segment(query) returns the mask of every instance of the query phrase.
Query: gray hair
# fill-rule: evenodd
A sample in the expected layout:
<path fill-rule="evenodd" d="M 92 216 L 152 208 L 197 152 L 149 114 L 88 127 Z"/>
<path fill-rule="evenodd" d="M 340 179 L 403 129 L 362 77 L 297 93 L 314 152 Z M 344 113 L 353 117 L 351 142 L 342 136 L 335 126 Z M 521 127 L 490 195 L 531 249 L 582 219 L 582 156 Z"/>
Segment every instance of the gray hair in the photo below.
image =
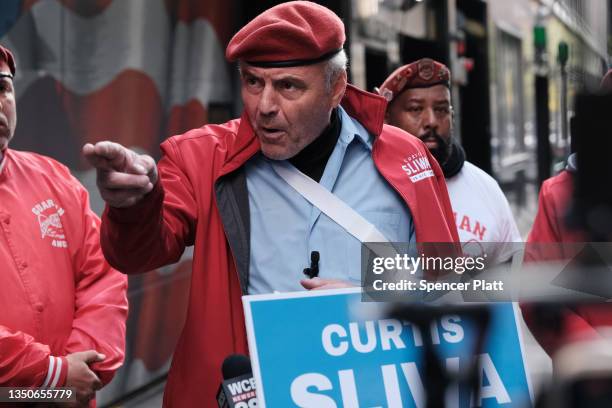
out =
<path fill-rule="evenodd" d="M 333 85 L 338 78 L 342 72 L 346 72 L 348 63 L 348 58 L 346 53 L 344 49 L 343 49 L 335 55 L 330 59 L 324 62 L 324 77 L 325 89 L 329 94 L 332 90 Z M 242 61 L 238 61 L 238 71 L 242 76 Z"/>
<path fill-rule="evenodd" d="M 324 77 L 325 81 L 325 87 L 328 93 L 332 91 L 333 85 L 338 78 L 342 72 L 346 72 L 348 63 L 348 58 L 344 49 L 343 49 L 330 59 L 325 62 L 325 73 Z"/>

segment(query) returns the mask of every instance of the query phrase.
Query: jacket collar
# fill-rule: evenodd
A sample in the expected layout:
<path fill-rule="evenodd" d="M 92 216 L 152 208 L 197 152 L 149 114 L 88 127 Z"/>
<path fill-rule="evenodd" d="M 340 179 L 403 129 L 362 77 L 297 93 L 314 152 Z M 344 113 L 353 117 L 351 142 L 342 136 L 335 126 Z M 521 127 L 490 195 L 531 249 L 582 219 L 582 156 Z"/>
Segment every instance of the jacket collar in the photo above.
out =
<path fill-rule="evenodd" d="M 225 163 L 221 169 L 220 176 L 228 174 L 232 172 L 241 166 L 254 155 L 261 150 L 261 146 L 253 130 L 246 112 L 244 110 L 240 119 L 240 123 L 232 146 L 228 146 L 228 154 Z"/>
<path fill-rule="evenodd" d="M 359 122 L 371 133 L 376 136 L 380 135 L 383 129 L 384 117 L 387 104 L 386 99 L 378 95 L 364 91 L 348 83 L 345 94 L 340 104 L 348 114 Z M 254 155 L 261 150 L 261 146 L 253 130 L 248 117 L 244 110 L 240 119 L 240 123 L 234 144 L 228 153 L 227 160 L 221 170 L 221 176 L 229 173 L 241 166 Z"/>
<path fill-rule="evenodd" d="M 371 133 L 376 136 L 380 135 L 383 129 L 384 117 L 387 105 L 386 99 L 381 96 L 362 90 L 354 86 L 349 84 L 341 103 L 342 106 L 348 114 L 359 122 Z"/>

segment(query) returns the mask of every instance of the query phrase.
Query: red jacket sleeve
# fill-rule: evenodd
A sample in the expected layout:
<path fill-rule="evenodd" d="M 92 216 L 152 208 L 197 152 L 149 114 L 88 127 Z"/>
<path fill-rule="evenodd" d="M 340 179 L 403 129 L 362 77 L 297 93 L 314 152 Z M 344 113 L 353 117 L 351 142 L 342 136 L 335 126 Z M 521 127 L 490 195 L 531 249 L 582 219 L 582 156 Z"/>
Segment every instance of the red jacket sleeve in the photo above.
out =
<path fill-rule="evenodd" d="M 93 364 L 92 368 L 104 384 L 109 383 L 115 372 L 122 365 L 124 358 L 126 323 L 128 308 L 126 293 L 127 287 L 127 277 L 112 268 L 105 259 L 100 248 L 99 239 L 100 220 L 90 209 L 87 191 L 79 184 L 82 210 L 82 223 L 83 237 L 75 261 L 75 313 L 71 332 L 65 347 L 65 354 L 92 349 L 107 356 L 104 361 Z"/>
<path fill-rule="evenodd" d="M 538 208 L 535 219 L 528 237 L 528 242 L 544 243 L 545 242 L 561 242 L 562 240 L 558 230 L 558 223 L 560 219 L 559 215 L 556 212 L 549 190 L 549 183 L 544 183 L 539 194 L 538 203 Z"/>
<path fill-rule="evenodd" d="M 562 243 L 574 240 L 574 238 L 563 233 L 560 224 L 563 220 L 562 210 L 558 205 L 567 205 L 571 192 L 563 190 L 554 191 L 555 188 L 559 189 L 564 186 L 557 185 L 560 175 L 545 181 L 542 186 L 538 201 L 538 210 L 531 230 L 528 237 L 525 255 L 525 262 L 553 261 L 564 259 L 566 255 Z M 529 304 L 521 303 L 522 312 L 525 322 L 540 345 L 552 356 L 561 345 L 573 338 L 586 338 L 598 335 L 596 331 L 585 319 L 570 308 L 564 308 L 561 312 L 564 332 L 562 336 L 546 328 L 538 326 L 534 314 L 534 308 Z"/>
<path fill-rule="evenodd" d="M 538 202 L 538 211 L 528 238 L 528 242 L 535 243 L 572 243 L 589 241 L 583 231 L 571 230 L 565 225 L 566 213 L 572 199 L 573 185 L 573 175 L 567 171 L 564 171 L 559 174 L 545 181 L 542 185 Z M 552 255 L 544 253 L 548 260 L 551 256 L 567 258 L 565 251 L 554 251 Z M 558 247 L 564 249 L 562 245 Z"/>
<path fill-rule="evenodd" d="M 0 386 L 15 387 L 64 386 L 67 373 L 67 360 L 63 357 L 51 356 L 48 345 L 36 342 L 33 337 L 20 331 L 12 331 L 8 327 L 0 325 Z"/>
<path fill-rule="evenodd" d="M 197 206 L 192 186 L 187 176 L 178 164 L 180 155 L 171 139 L 162 145 L 164 155 L 158 164 L 159 179 L 153 190 L 138 203 L 128 208 L 115 208 L 107 206 L 103 215 L 101 238 L 102 248 L 107 259 L 114 267 L 126 273 L 137 273 L 149 271 L 178 261 L 186 246 L 192 245 L 194 241 L 197 212 Z"/>
<path fill-rule="evenodd" d="M 525 262 L 551 261 L 563 259 L 562 246 L 556 244 L 562 242 L 562 238 L 560 233 L 558 224 L 561 220 L 558 215 L 553 194 L 550 187 L 551 180 L 547 180 L 542 185 L 538 199 L 538 208 L 535 219 L 527 239 L 525 251 Z"/>

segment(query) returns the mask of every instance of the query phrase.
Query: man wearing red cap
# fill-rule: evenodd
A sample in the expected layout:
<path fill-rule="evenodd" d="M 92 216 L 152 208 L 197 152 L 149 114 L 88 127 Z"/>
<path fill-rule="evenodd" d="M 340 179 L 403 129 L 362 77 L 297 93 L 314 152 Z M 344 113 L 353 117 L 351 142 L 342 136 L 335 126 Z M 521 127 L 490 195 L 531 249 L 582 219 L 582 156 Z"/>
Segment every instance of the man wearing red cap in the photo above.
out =
<path fill-rule="evenodd" d="M 9 149 L 8 145 L 14 133 L 17 120 L 13 80 L 16 70 L 13 54 L 0 45 L 0 203 L 0 311 L 0 387 L 74 387 L 79 406 L 95 405 L 95 392 L 110 381 L 123 362 L 125 343 L 125 325 L 127 314 L 126 277 L 113 269 L 104 259 L 99 243 L 99 218 L 90 210 L 87 190 L 70 174 L 66 167 L 51 159 L 36 154 Z"/>
<path fill-rule="evenodd" d="M 399 127 L 422 140 L 442 167 L 446 181 L 460 238 L 465 250 L 470 253 L 481 252 L 487 253 L 488 259 L 495 263 L 507 261 L 518 248 L 511 243 L 522 241 L 507 200 L 495 180 L 489 175 L 466 160 L 464 150 L 452 136 L 452 110 L 450 92 L 450 72 L 446 66 L 431 59 L 425 58 L 396 69 L 384 82 L 378 92 L 389 101 L 386 116 L 387 123 Z"/>
<path fill-rule="evenodd" d="M 383 125 L 385 99 L 347 85 L 344 24 L 329 9 L 311 2 L 299 1 L 285 3 L 267 10 L 241 29 L 227 45 L 226 58 L 239 63 L 244 111 L 240 118 L 221 125 L 208 125 L 168 139 L 161 146 L 163 156 L 157 166 L 150 156 L 139 155 L 110 141 L 84 146 L 84 154 L 98 170 L 98 185 L 107 205 L 103 219 L 102 245 L 108 260 L 126 273 L 143 272 L 177 260 L 187 245 L 195 245 L 188 317 L 174 356 L 164 396 L 165 406 L 184 407 L 211 405 L 221 378 L 219 369 L 226 355 L 247 352 L 241 295 L 247 294 L 337 287 L 360 283 L 360 243 L 350 225 L 343 227 L 303 196 L 304 192 L 290 183 L 297 178 L 315 189 L 321 187 L 343 201 L 390 241 L 453 242 L 458 239 L 441 170 L 421 143 L 398 129 Z M 308 274 L 321 276 L 303 280 L 302 269 L 309 266 Z"/>

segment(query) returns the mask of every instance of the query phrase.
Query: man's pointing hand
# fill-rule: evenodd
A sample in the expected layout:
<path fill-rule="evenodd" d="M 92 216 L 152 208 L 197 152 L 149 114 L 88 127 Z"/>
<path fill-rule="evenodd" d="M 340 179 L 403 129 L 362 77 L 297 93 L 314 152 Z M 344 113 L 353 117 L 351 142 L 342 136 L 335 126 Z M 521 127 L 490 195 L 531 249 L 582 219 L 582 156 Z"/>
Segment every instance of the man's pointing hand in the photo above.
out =
<path fill-rule="evenodd" d="M 117 143 L 102 140 L 94 145 L 89 143 L 84 145 L 82 151 L 89 163 L 97 169 L 97 185 L 102 197 L 110 207 L 128 207 L 137 203 L 148 193 L 152 190 L 158 178 L 157 168 L 153 158 L 144 154 L 139 154 Z"/>

